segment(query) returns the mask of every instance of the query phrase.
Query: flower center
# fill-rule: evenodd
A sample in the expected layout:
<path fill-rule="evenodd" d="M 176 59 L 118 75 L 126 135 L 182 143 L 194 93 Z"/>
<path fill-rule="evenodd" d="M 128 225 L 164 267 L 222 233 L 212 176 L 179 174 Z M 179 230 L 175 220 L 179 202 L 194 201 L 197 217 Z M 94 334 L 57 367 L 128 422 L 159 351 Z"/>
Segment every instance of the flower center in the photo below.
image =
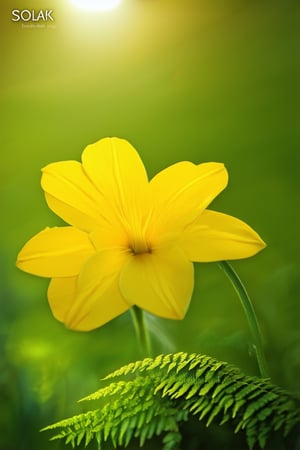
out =
<path fill-rule="evenodd" d="M 147 244 L 145 240 L 134 239 L 130 244 L 130 249 L 134 255 L 136 255 L 148 253 L 152 253 L 152 251 L 151 247 Z"/>

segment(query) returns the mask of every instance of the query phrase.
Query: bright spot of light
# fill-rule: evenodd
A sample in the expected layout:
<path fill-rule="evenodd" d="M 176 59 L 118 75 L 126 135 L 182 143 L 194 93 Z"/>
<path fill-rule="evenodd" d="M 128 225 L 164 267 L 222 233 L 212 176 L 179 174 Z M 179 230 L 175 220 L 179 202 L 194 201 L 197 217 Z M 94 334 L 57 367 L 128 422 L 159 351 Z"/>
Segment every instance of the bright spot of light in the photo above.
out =
<path fill-rule="evenodd" d="M 83 10 L 90 11 L 106 11 L 114 9 L 120 5 L 121 1 L 122 0 L 72 0 L 72 3 L 79 8 Z"/>

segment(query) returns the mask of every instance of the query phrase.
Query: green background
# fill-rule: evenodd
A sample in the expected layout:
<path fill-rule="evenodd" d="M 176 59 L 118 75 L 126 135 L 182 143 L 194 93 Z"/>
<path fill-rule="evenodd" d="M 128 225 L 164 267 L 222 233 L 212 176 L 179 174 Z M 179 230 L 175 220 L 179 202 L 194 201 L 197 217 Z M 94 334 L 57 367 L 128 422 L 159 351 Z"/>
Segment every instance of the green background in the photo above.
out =
<path fill-rule="evenodd" d="M 0 31 L 1 35 L 1 169 L 1 229 L 0 405 L 0 450 L 42 450 L 63 448 L 60 444 L 48 443 L 48 435 L 39 433 L 40 427 L 83 410 L 75 401 L 99 387 L 100 379 L 110 371 L 139 357 L 129 312 L 93 332 L 79 333 L 68 331 L 52 317 L 46 298 L 48 281 L 18 271 L 15 267 L 16 255 L 26 241 L 46 226 L 62 225 L 62 221 L 47 208 L 40 185 L 40 168 L 51 162 L 79 158 L 86 145 L 106 136 L 115 136 L 127 139 L 137 148 L 151 176 L 167 166 L 180 160 L 224 162 L 229 172 L 230 185 L 214 202 L 211 208 L 236 216 L 250 224 L 268 244 L 267 249 L 250 259 L 233 263 L 249 290 L 261 325 L 272 380 L 299 395 L 300 359 L 299 254 L 300 250 L 299 173 L 300 158 L 296 125 L 299 102 L 297 59 L 299 48 L 298 1 L 198 0 L 125 0 L 117 10 L 104 13 L 90 13 L 79 11 L 66 0 L 20 0 L 13 4 L 7 1 L 1 5 Z M 248 326 L 235 294 L 217 264 L 199 264 L 196 268 L 194 295 L 186 318 L 180 323 L 148 317 L 155 352 L 182 350 L 207 354 L 237 365 L 250 374 L 257 374 Z M 25 28 L 11 21 L 12 8 L 27 9 L 54 9 L 52 28 Z"/>

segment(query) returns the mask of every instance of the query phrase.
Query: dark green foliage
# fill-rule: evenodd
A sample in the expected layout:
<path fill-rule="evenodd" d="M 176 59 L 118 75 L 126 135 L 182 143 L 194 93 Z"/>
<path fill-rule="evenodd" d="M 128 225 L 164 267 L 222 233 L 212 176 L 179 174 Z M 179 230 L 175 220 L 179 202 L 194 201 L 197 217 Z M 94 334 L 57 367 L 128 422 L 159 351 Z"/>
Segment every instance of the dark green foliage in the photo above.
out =
<path fill-rule="evenodd" d="M 269 438 L 277 431 L 285 438 L 300 420 L 300 406 L 298 401 L 289 393 L 267 380 L 246 376 L 237 368 L 204 355 L 181 353 L 160 355 L 153 359 L 148 358 L 125 366 L 107 376 L 104 380 L 111 380 L 120 376 L 136 375 L 127 381 L 115 381 L 82 400 L 97 400 L 110 397 L 106 404 L 102 407 L 59 422 L 44 429 L 46 430 L 61 429 L 52 439 L 63 439 L 74 447 L 84 442 L 87 446 L 92 439 L 96 439 L 100 450 L 102 443 L 110 439 L 115 447 L 128 445 L 132 438 L 138 438 L 141 446 L 147 439 L 163 434 L 163 450 L 175 450 L 180 448 L 181 435 L 179 429 L 180 423 L 187 421 L 190 415 L 196 416 L 208 426 L 213 422 L 221 425 L 230 421 L 234 433 L 243 431 L 250 449 L 257 445 L 263 449 Z"/>

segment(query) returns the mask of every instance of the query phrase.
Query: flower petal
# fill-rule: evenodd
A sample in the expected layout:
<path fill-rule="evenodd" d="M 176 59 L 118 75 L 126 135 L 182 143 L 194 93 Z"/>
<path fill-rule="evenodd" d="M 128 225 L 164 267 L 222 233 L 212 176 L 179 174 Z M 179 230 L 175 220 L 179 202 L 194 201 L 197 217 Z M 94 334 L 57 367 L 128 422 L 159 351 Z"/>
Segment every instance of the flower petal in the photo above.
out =
<path fill-rule="evenodd" d="M 95 251 L 94 247 L 89 239 L 88 234 L 73 227 L 56 227 L 54 228 L 47 228 L 36 235 L 27 242 L 19 253 L 17 260 L 17 267 L 26 272 L 45 277 L 66 277 L 73 276 L 78 274 L 82 265 Z"/>
<path fill-rule="evenodd" d="M 128 257 L 128 253 L 119 249 L 114 249 L 96 253 L 83 267 L 78 278 L 77 291 L 76 297 L 70 308 L 65 320 L 66 325 L 72 329 L 84 331 L 90 330 L 101 326 L 129 309 L 130 305 L 125 301 L 119 290 L 118 281 L 119 274 L 121 269 Z"/>
<path fill-rule="evenodd" d="M 99 228 L 89 234 L 90 239 L 97 251 L 100 251 L 110 249 L 128 249 L 130 244 L 128 236 L 123 232 L 125 231 L 117 226 L 109 229 L 107 228 Z"/>
<path fill-rule="evenodd" d="M 75 300 L 77 288 L 77 277 L 65 277 L 63 278 L 52 278 L 49 285 L 48 290 L 48 299 L 51 310 L 54 317 L 59 321 L 65 323 L 66 317 Z"/>
<path fill-rule="evenodd" d="M 85 231 L 90 231 L 108 222 L 108 218 L 103 213 L 103 206 L 99 193 L 83 171 L 81 163 L 74 161 L 64 161 L 47 165 L 42 171 L 41 185 L 45 192 L 45 195 L 48 206 L 59 216 L 68 223 Z"/>
<path fill-rule="evenodd" d="M 158 173 L 150 182 L 151 188 L 155 203 L 155 214 L 153 224 L 155 234 L 163 232 L 169 232 L 175 229 L 180 230 L 189 223 L 194 220 L 221 191 L 226 187 L 228 180 L 227 172 L 223 164 L 219 163 L 204 163 L 197 166 L 190 162 L 185 161 L 173 165 Z"/>
<path fill-rule="evenodd" d="M 254 255 L 264 248 L 266 245 L 259 236 L 252 228 L 242 221 L 229 215 L 209 210 L 205 210 L 201 215 L 197 221 L 187 227 L 181 235 L 178 244 L 184 250 L 191 261 L 206 262 L 247 258 Z"/>
<path fill-rule="evenodd" d="M 174 248 L 161 248 L 149 254 L 132 255 L 129 261 L 123 269 L 120 276 L 120 289 L 127 301 L 140 307 L 158 316 L 173 319 L 183 319 L 189 304 L 193 289 L 193 264 L 189 262 L 184 254 L 180 249 Z"/>
<path fill-rule="evenodd" d="M 145 207 L 149 205 L 147 200 L 148 190 L 148 180 L 145 168 L 137 152 L 131 144 L 125 140 L 116 138 L 105 138 L 91 145 L 87 146 L 82 155 L 82 161 L 84 170 L 99 192 L 107 202 L 107 206 L 116 216 L 130 234 L 140 234 L 146 214 Z"/>

